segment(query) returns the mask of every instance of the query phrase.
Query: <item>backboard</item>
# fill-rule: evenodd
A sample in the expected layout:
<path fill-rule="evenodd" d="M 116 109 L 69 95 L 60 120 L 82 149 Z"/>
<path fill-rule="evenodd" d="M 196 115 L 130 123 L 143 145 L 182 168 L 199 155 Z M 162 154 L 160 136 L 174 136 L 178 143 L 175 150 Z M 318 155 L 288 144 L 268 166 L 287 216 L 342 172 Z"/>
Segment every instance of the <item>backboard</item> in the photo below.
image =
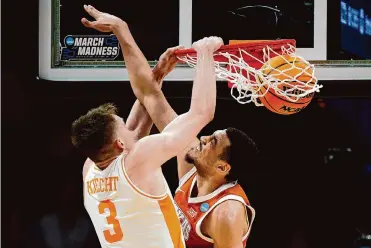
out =
<path fill-rule="evenodd" d="M 89 2 L 78 0 L 40 0 L 39 25 L 39 75 L 41 79 L 60 81 L 117 81 L 128 80 L 128 76 L 116 37 L 83 27 L 80 21 L 82 17 L 87 17 L 82 4 L 90 4 L 102 11 L 113 14 L 123 19 L 128 23 L 133 35 L 152 67 L 156 63 L 156 59 L 169 47 L 181 44 L 188 48 L 195 41 L 203 37 L 213 35 L 222 37 L 226 45 L 229 40 L 276 39 L 292 38 L 297 40 L 298 53 L 316 65 L 316 74 L 319 80 L 338 80 L 371 79 L 371 4 L 369 0 L 235 0 L 224 1 L 222 5 L 212 0 L 193 1 L 189 0 L 133 1 L 103 1 L 93 0 Z M 194 80 L 194 69 L 180 64 L 165 80 L 183 81 Z"/>

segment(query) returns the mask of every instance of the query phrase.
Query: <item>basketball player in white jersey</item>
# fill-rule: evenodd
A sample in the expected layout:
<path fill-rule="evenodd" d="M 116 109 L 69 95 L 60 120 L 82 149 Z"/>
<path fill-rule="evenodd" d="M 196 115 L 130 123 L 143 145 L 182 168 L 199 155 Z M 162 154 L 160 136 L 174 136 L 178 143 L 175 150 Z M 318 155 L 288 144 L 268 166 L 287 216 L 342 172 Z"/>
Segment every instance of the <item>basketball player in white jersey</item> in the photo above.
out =
<path fill-rule="evenodd" d="M 102 247 L 184 247 L 184 242 L 172 197 L 167 184 L 162 174 L 161 165 L 184 149 L 188 145 L 204 126 L 212 120 L 215 111 L 216 97 L 216 83 L 214 69 L 213 52 L 221 46 L 222 42 L 220 38 L 213 37 L 203 39 L 193 44 L 193 48 L 198 52 L 198 63 L 193 88 L 191 105 L 189 111 L 175 119 L 165 128 L 161 134 L 151 135 L 138 140 L 145 118 L 140 120 L 130 116 L 125 124 L 124 120 L 117 115 L 116 108 L 111 104 L 105 104 L 90 111 L 76 120 L 72 125 L 72 143 L 89 158 L 86 162 L 83 169 L 84 191 L 84 204 L 91 218 Z M 105 32 L 113 32 L 119 39 L 130 78 L 130 82 L 140 103 L 136 103 L 131 113 L 135 115 L 144 110 L 139 104 L 149 107 L 164 97 L 159 87 L 152 87 L 149 91 L 147 87 L 155 79 L 145 58 L 136 44 L 125 22 L 113 16 L 98 11 L 91 6 L 84 6 L 85 10 L 96 20 L 91 22 L 83 18 L 82 21 L 85 26 Z"/>

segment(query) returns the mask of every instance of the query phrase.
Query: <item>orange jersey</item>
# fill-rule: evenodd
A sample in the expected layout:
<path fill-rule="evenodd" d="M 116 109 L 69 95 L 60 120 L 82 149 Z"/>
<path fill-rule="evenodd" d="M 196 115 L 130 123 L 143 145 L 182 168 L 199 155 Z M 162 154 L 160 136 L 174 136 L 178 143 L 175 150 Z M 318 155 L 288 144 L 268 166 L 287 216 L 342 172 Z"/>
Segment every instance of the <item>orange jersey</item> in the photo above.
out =
<path fill-rule="evenodd" d="M 240 185 L 236 183 L 228 183 L 220 187 L 213 192 L 207 195 L 198 197 L 191 197 L 191 193 L 196 183 L 196 169 L 194 168 L 181 179 L 174 198 L 177 206 L 177 211 L 181 224 L 187 248 L 213 248 L 213 239 L 201 233 L 201 225 L 206 216 L 219 204 L 227 200 L 234 200 L 239 201 L 246 206 L 247 219 L 249 226 L 247 233 L 242 238 L 244 246 L 246 246 L 246 242 L 250 232 L 255 215 L 255 210 L 251 207 L 247 197 Z"/>

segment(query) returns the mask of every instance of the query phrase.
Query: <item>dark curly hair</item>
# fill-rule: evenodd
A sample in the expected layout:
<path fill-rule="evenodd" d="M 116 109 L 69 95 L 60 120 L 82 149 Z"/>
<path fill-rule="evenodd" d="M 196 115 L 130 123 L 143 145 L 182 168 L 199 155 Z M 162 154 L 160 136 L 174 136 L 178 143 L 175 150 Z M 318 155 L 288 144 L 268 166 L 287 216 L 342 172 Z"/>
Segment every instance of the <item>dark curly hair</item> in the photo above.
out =
<path fill-rule="evenodd" d="M 244 174 L 248 171 L 247 168 L 252 166 L 252 163 L 256 163 L 258 153 L 258 149 L 254 141 L 247 135 L 242 131 L 235 128 L 227 128 L 226 133 L 228 138 L 230 142 L 230 145 L 226 147 L 222 155 L 222 159 L 232 166 L 226 178 L 227 182 L 235 181 Z"/>
<path fill-rule="evenodd" d="M 92 161 L 97 162 L 105 160 L 109 156 L 111 152 L 111 145 L 113 141 L 113 136 L 115 131 L 116 125 L 115 119 L 113 115 L 117 114 L 117 110 L 116 106 L 111 103 L 107 103 L 95 108 L 90 110 L 84 115 L 80 117 L 72 123 L 71 136 L 72 144 L 84 154 L 89 157 Z"/>

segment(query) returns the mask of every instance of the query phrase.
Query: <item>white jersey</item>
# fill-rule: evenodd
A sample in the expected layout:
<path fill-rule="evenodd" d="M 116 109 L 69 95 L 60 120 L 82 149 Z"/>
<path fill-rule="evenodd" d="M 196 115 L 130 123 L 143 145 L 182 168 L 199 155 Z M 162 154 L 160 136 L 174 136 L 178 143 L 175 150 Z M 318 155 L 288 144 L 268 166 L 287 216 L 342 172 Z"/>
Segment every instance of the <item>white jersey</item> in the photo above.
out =
<path fill-rule="evenodd" d="M 174 202 L 167 184 L 165 180 L 167 191 L 161 196 L 152 196 L 143 192 L 134 185 L 129 178 L 122 162 L 122 155 L 116 159 L 103 171 L 94 165 L 90 166 L 84 179 L 84 205 L 92 221 L 102 247 L 133 248 L 151 247 L 162 248 L 184 248 L 185 246 L 179 220 L 176 213 Z"/>

